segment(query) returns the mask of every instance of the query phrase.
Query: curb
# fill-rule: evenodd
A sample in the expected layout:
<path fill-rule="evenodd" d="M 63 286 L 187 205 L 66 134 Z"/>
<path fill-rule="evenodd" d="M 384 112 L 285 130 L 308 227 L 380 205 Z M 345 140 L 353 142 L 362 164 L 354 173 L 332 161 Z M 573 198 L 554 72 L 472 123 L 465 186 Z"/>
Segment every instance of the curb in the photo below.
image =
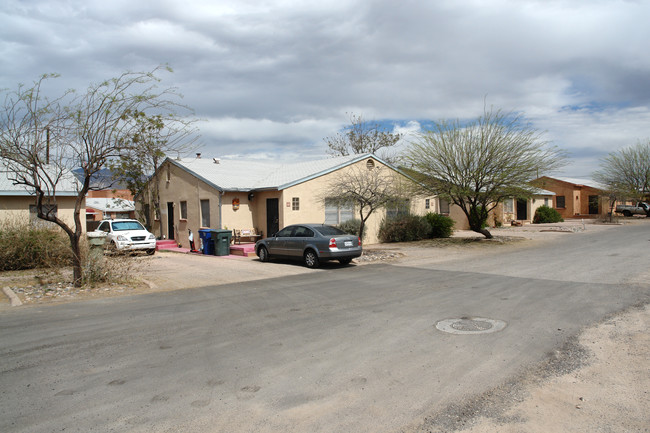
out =
<path fill-rule="evenodd" d="M 11 305 L 12 307 L 19 306 L 23 305 L 21 301 L 18 296 L 14 293 L 12 289 L 8 287 L 3 287 L 3 289 L 2 289 L 6 296 L 10 299 Z"/>

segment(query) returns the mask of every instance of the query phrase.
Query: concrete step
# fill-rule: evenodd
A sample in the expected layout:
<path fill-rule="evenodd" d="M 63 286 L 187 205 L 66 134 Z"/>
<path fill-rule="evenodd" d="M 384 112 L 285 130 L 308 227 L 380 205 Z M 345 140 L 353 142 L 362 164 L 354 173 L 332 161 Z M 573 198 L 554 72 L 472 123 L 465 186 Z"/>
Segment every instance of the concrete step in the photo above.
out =
<path fill-rule="evenodd" d="M 156 248 L 157 250 L 162 249 L 167 249 L 178 248 L 178 243 L 174 240 L 157 240 L 156 243 Z"/>
<path fill-rule="evenodd" d="M 242 256 L 247 257 L 256 255 L 255 250 L 255 243 L 250 243 L 248 244 L 238 244 L 230 246 L 230 254 Z"/>

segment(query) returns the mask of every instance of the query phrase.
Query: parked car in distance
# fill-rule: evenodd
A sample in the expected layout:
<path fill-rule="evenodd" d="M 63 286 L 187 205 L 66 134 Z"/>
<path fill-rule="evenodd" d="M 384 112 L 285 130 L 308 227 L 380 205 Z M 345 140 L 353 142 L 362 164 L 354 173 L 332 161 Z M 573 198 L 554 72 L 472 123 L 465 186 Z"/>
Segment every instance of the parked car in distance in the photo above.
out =
<path fill-rule="evenodd" d="M 94 232 L 106 237 L 105 238 L 105 247 L 114 251 L 134 251 L 143 250 L 149 255 L 154 255 L 156 247 L 156 237 L 145 229 L 139 221 L 131 219 L 116 219 L 114 220 L 103 220 Z"/>
<path fill-rule="evenodd" d="M 288 226 L 269 237 L 256 242 L 255 250 L 261 262 L 265 262 L 273 258 L 282 258 L 303 261 L 308 268 L 317 268 L 322 261 L 337 260 L 343 265 L 349 264 L 353 258 L 361 256 L 362 252 L 361 239 L 357 236 L 351 235 L 335 227 L 322 224 L 298 224 Z"/>
<path fill-rule="evenodd" d="M 615 211 L 618 213 L 622 213 L 624 216 L 629 217 L 635 214 L 650 216 L 650 205 L 644 202 L 639 202 L 635 205 L 617 205 Z"/>

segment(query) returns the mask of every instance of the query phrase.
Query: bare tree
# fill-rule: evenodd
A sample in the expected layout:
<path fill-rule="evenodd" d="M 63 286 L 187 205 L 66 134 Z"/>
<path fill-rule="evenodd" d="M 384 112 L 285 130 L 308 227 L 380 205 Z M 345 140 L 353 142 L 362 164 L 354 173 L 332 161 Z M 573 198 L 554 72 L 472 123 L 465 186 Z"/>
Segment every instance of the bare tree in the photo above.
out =
<path fill-rule="evenodd" d="M 393 157 L 387 150 L 395 146 L 402 137 L 400 133 L 392 133 L 383 129 L 381 125 L 375 122 L 370 122 L 363 119 L 361 115 L 350 114 L 350 125 L 345 128 L 342 132 L 330 137 L 324 139 L 328 146 L 330 154 L 346 156 L 346 155 L 371 153 L 376 154 L 381 150 L 383 154 L 378 156 L 387 161 L 391 161 Z"/>
<path fill-rule="evenodd" d="M 86 92 L 75 96 L 75 92 L 67 92 L 57 99 L 50 100 L 41 94 L 44 83 L 53 76 L 45 75 L 30 88 L 19 86 L 16 91 L 5 92 L 4 105 L 0 112 L 0 156 L 15 185 L 23 185 L 35 194 L 37 215 L 41 219 L 53 222 L 62 228 L 68 236 L 71 246 L 74 284 L 79 287 L 82 283 L 82 259 L 80 245 L 85 222 L 80 217 L 83 201 L 88 191 L 92 189 L 91 180 L 112 158 L 117 158 L 125 152 L 137 131 L 137 122 L 132 121 L 134 113 L 172 113 L 178 105 L 176 101 L 179 96 L 174 89 L 158 89 L 156 85 L 160 80 L 156 74 L 165 68 L 159 67 L 150 72 L 126 72 L 115 78 L 89 86 Z M 76 186 L 77 192 L 72 224 L 60 218 L 52 210 L 57 200 L 57 192 L 74 168 L 81 168 L 80 182 Z"/>
<path fill-rule="evenodd" d="M 363 239 L 365 224 L 369 217 L 377 210 L 383 208 L 399 199 L 401 190 L 400 183 L 396 173 L 388 167 L 382 166 L 363 166 L 355 165 L 350 167 L 329 184 L 328 190 L 330 194 L 325 195 L 320 199 L 326 203 L 346 206 L 353 205 L 358 213 L 361 222 L 358 236 Z"/>
<path fill-rule="evenodd" d="M 412 141 L 404 156 L 404 161 L 413 170 L 412 175 L 419 183 L 421 187 L 459 206 L 467 217 L 470 229 L 489 238 L 493 236 L 485 227 L 489 212 L 507 197 L 528 197 L 531 193 L 529 182 L 537 177 L 540 172 L 549 172 L 563 165 L 564 155 L 555 148 L 547 146 L 539 131 L 523 121 L 519 115 L 486 109 L 483 116 L 466 123 L 459 120 L 450 122 L 442 121 L 435 123 L 432 129 L 421 134 L 418 139 Z"/>

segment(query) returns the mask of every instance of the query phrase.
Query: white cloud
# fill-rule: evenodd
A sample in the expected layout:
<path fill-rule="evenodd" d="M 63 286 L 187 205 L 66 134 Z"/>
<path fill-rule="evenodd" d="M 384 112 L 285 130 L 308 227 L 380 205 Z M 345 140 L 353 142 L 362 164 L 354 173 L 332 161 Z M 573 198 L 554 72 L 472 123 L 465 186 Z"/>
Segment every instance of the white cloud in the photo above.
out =
<path fill-rule="evenodd" d="M 399 131 L 417 131 L 415 122 L 448 118 L 474 118 L 482 113 L 485 97 L 488 105 L 523 113 L 560 145 L 574 154 L 576 171 L 586 171 L 602 152 L 611 151 L 650 135 L 646 127 L 650 100 L 650 58 L 647 54 L 649 2 L 497 0 L 491 1 L 450 0 L 437 2 L 372 0 L 323 2 L 275 1 L 123 1 L 72 0 L 64 2 L 6 0 L 0 15 L 0 55 L 9 67 L 0 68 L 0 88 L 31 81 L 44 72 L 61 72 L 57 86 L 81 88 L 127 70 L 149 70 L 159 64 L 170 64 L 176 73 L 164 77 L 163 85 L 176 86 L 199 117 L 208 119 L 201 127 L 205 147 L 215 153 L 264 157 L 312 156 L 326 153 L 322 138 L 336 133 L 347 122 L 346 111 L 361 114 L 368 119 L 395 120 Z"/>

